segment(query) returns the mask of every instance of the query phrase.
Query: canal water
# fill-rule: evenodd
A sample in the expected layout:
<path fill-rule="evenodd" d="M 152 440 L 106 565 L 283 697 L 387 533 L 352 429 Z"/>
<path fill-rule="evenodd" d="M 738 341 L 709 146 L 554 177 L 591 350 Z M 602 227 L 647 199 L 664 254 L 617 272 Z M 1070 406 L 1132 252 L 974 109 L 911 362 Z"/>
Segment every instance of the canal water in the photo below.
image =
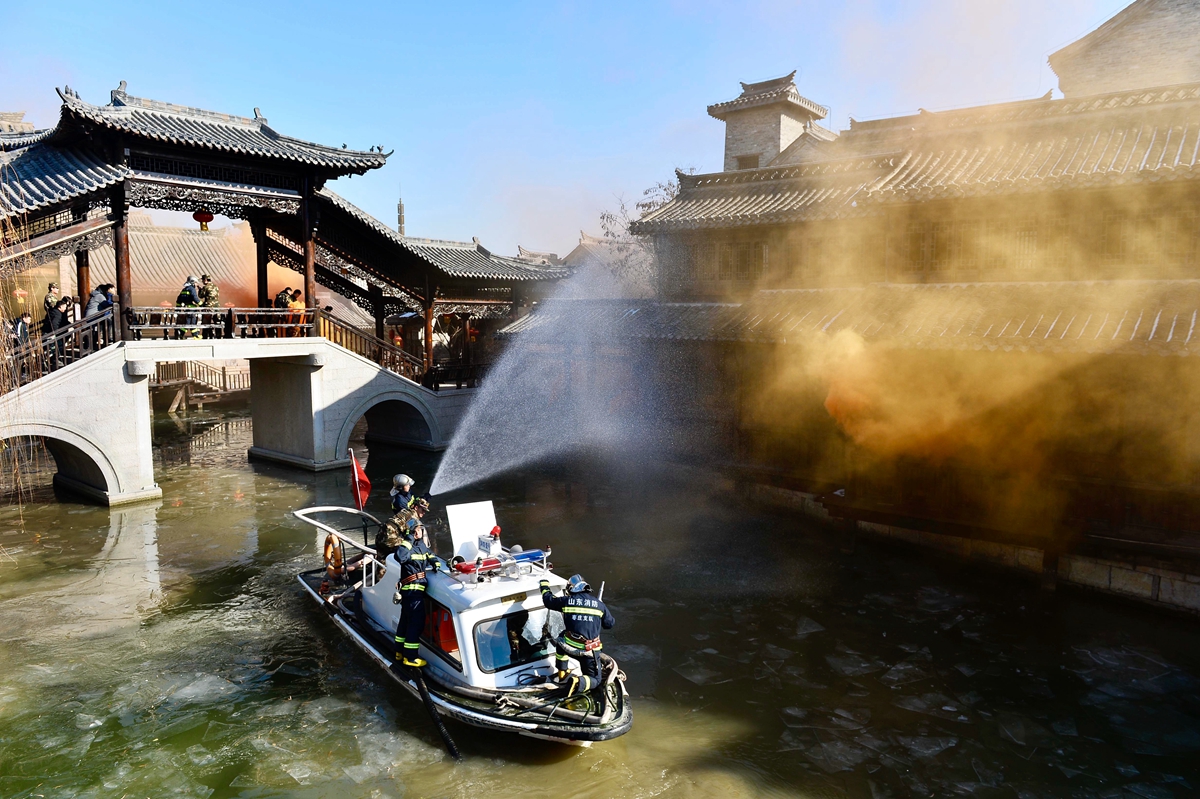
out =
<path fill-rule="evenodd" d="M 348 502 L 344 473 L 316 476 L 246 462 L 250 423 L 234 414 L 186 424 L 158 421 L 161 504 L 115 511 L 55 500 L 51 488 L 36 489 L 27 505 L 0 509 L 0 797 L 510 797 L 889 797 L 970 795 L 986 797 L 1181 797 L 1200 794 L 1200 638 L 1196 622 L 1074 592 L 1046 598 L 1031 584 L 920 553 L 861 541 L 852 555 L 808 521 L 739 501 L 735 493 L 677 472 L 635 472 L 628 464 L 580 461 L 510 473 L 437 501 L 493 498 L 507 543 L 553 547 L 557 569 L 601 583 L 619 623 L 605 645 L 626 669 L 635 704 L 634 730 L 617 741 L 582 750 L 451 726 L 466 760 L 457 766 L 445 756 L 425 713 L 347 645 L 300 591 L 293 575 L 318 563 L 317 538 L 287 511 L 316 502 Z M 359 448 L 375 485 L 372 507 L 383 512 L 390 475 L 403 469 L 426 486 L 436 467 L 435 455 Z"/>

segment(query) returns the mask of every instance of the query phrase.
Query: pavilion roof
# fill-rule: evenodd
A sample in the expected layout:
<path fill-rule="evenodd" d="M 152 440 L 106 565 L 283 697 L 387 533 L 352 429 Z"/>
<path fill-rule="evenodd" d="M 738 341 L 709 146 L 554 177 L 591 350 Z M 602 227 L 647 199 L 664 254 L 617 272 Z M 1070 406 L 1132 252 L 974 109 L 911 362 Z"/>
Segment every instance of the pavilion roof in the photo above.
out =
<path fill-rule="evenodd" d="M 710 115 L 718 119 L 723 119 L 730 113 L 751 108 L 780 104 L 790 105 L 802 110 L 806 116 L 816 119 L 822 119 L 829 115 L 828 109 L 800 95 L 794 83 L 795 71 L 785 76 L 756 83 L 741 83 L 743 91 L 738 97 L 732 100 L 710 105 L 707 110 Z"/>
<path fill-rule="evenodd" d="M 1186 85 L 1074 99 L 1028 101 L 864 122 L 852 121 L 851 128 L 832 141 L 815 141 L 795 153 L 796 162 L 759 169 L 701 175 L 679 175 L 681 189 L 677 198 L 633 224 L 636 233 L 732 226 L 773 224 L 873 213 L 886 203 L 923 201 L 946 198 L 1035 192 L 1144 182 L 1200 179 L 1200 84 Z"/>
<path fill-rule="evenodd" d="M 69 87 L 58 91 L 63 102 L 60 119 L 55 138 L 70 138 L 73 125 L 95 125 L 114 131 L 162 143 L 194 147 L 237 155 L 293 162 L 342 174 L 362 174 L 371 169 L 383 166 L 389 154 L 380 152 L 366 152 L 326 146 L 280 134 L 269 126 L 267 119 L 257 114 L 252 119 L 132 96 L 126 93 L 122 81 L 121 88 L 114 90 L 110 104 L 99 106 L 88 103 Z"/>
<path fill-rule="evenodd" d="M 800 343 L 847 330 L 869 340 L 905 348 L 976 350 L 1200 355 L 1200 280 L 1191 280 L 1020 283 L 928 284 L 878 284 L 857 288 L 760 291 L 743 303 L 654 303 L 634 301 L 553 300 L 541 302 L 535 311 L 501 330 L 504 335 L 532 332 L 566 316 L 577 326 L 605 325 L 615 338 Z"/>
<path fill-rule="evenodd" d="M 84 150 L 76 148 L 57 148 L 40 142 L 31 145 L 6 151 L 0 150 L 0 218 L 33 212 L 101 190 L 126 178 L 130 171 L 125 167 L 106 163 Z"/>
<path fill-rule="evenodd" d="M 490 252 L 476 240 L 469 243 L 404 236 L 337 194 L 327 189 L 321 189 L 317 195 L 319 200 L 326 202 L 354 218 L 386 242 L 430 264 L 447 277 L 468 280 L 487 280 L 505 282 L 523 282 L 561 279 L 569 275 L 570 271 L 567 267 L 529 262 L 515 257 L 500 256 Z"/>

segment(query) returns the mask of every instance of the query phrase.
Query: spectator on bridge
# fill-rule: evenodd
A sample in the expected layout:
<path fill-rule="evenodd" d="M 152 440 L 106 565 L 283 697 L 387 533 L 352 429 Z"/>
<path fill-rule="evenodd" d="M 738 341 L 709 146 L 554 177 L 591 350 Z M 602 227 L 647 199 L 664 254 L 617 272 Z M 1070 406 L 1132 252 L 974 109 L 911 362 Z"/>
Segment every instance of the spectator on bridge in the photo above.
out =
<path fill-rule="evenodd" d="M 202 274 L 200 283 L 199 294 L 201 306 L 207 310 L 202 319 L 204 326 L 204 338 L 219 338 L 220 331 L 212 325 L 220 324 L 220 318 L 217 310 L 220 306 L 219 297 L 219 288 L 208 274 Z"/>
<path fill-rule="evenodd" d="M 195 308 L 200 306 L 201 302 L 197 286 L 198 280 L 195 275 L 189 275 L 183 287 L 177 296 L 176 303 L 176 308 Z M 199 338 L 199 331 L 194 328 L 187 328 L 181 327 L 177 332 L 177 338 Z M 196 316 L 192 314 L 180 314 L 177 318 L 177 324 L 184 326 L 196 324 Z"/>
<path fill-rule="evenodd" d="M 42 322 L 42 333 L 47 341 L 57 333 L 71 325 L 68 313 L 69 299 L 65 297 L 60 297 L 54 306 L 47 313 Z M 49 345 L 49 361 L 48 368 L 51 372 L 63 365 L 64 341 L 60 340 Z"/>
<path fill-rule="evenodd" d="M 92 291 L 86 303 L 83 315 L 84 320 L 101 313 L 113 306 L 115 301 L 115 287 L 111 284 L 101 284 Z"/>
<path fill-rule="evenodd" d="M 60 297 L 59 292 L 59 286 L 57 282 L 50 282 L 48 285 L 48 290 L 44 300 L 44 313 L 48 315 L 57 304 Z"/>
<path fill-rule="evenodd" d="M 286 309 L 290 303 L 292 291 L 292 287 L 285 287 L 282 291 L 277 294 L 275 298 L 273 307 L 277 309 Z"/>
<path fill-rule="evenodd" d="M 302 293 L 300 289 L 293 289 L 287 308 L 292 312 L 289 315 L 289 322 L 295 325 L 291 335 L 295 337 L 300 337 L 305 335 L 303 329 L 305 316 L 306 304 L 302 298 Z"/>
<path fill-rule="evenodd" d="M 13 323 L 11 332 L 12 344 L 14 348 L 18 348 L 29 342 L 29 326 L 32 320 L 31 314 L 27 311 L 23 311 Z"/>

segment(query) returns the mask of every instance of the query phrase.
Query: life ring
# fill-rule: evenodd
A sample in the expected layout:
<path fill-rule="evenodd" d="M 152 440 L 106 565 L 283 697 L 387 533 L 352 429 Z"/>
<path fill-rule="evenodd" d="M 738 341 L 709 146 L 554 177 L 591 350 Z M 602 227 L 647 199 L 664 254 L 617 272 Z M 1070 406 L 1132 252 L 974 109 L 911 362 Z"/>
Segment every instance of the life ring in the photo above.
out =
<path fill-rule="evenodd" d="M 344 574 L 344 566 L 343 549 L 340 539 L 331 532 L 324 541 L 324 561 L 328 579 L 333 580 L 340 580 Z"/>

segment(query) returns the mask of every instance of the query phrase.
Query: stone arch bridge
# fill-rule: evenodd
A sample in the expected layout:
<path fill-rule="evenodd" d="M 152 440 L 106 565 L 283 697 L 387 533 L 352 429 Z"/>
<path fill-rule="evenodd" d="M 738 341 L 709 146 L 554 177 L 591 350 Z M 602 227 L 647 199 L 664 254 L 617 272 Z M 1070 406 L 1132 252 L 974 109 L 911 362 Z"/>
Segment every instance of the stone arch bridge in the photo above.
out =
<path fill-rule="evenodd" d="M 111 506 L 161 497 L 153 469 L 149 380 L 159 362 L 249 359 L 254 443 L 248 455 L 315 471 L 346 467 L 350 431 L 365 416 L 370 439 L 435 450 L 445 448 L 474 392 L 471 388 L 437 393 L 383 367 L 323 337 L 127 341 L 116 343 L 0 397 L 0 438 L 43 436 L 57 463 L 55 484 Z"/>

